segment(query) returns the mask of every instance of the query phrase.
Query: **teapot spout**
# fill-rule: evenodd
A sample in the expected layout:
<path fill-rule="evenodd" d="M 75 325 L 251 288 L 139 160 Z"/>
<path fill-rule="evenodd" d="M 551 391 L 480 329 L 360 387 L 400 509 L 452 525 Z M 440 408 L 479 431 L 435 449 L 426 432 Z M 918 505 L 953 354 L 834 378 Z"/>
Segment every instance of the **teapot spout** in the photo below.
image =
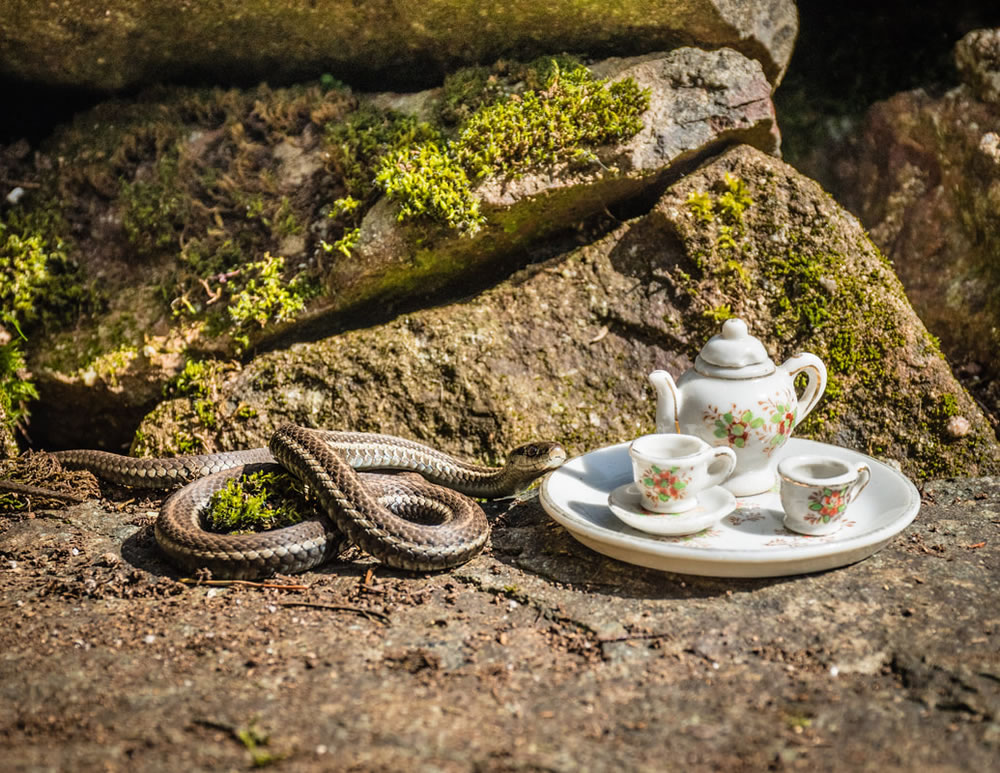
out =
<path fill-rule="evenodd" d="M 680 393 L 674 380 L 669 373 L 663 370 L 657 370 L 648 375 L 649 381 L 657 393 L 657 399 L 655 419 L 657 433 L 679 433 L 679 427 L 677 419 L 680 409 Z"/>

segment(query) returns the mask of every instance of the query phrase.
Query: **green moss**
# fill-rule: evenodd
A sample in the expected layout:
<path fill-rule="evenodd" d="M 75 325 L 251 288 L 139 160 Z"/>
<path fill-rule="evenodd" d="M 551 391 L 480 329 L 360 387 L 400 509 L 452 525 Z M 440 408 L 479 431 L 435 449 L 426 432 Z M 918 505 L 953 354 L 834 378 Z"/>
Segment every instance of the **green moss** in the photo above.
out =
<path fill-rule="evenodd" d="M 369 205 L 378 191 L 375 179 L 381 158 L 392 152 L 424 142 L 440 142 L 442 137 L 440 130 L 429 123 L 408 115 L 392 111 L 381 110 L 371 105 L 362 105 L 343 122 L 328 124 L 325 136 L 332 170 L 338 174 L 348 195 Z"/>
<path fill-rule="evenodd" d="M 307 235 L 306 226 L 315 216 L 311 196 L 285 195 L 281 175 L 286 160 L 272 149 L 282 146 L 289 136 L 303 136 L 311 123 L 320 135 L 327 124 L 341 119 L 357 103 L 348 93 L 311 84 L 284 89 L 222 90 L 163 89 L 127 102 L 104 104 L 87 115 L 86 121 L 62 133 L 54 152 L 74 160 L 60 171 L 61 193 L 96 187 L 110 196 L 118 195 L 117 204 L 129 253 L 173 260 L 174 271 L 157 275 L 162 297 L 179 319 L 208 321 L 207 334 L 233 334 L 248 341 L 248 330 L 258 328 L 256 309 L 269 306 L 273 317 L 287 315 L 295 303 L 286 297 L 276 298 L 266 257 L 292 235 Z M 290 295 L 302 295 L 304 270 L 317 278 L 321 268 L 309 262 L 281 280 L 294 288 Z M 250 298 L 249 306 L 235 298 L 253 282 L 269 284 L 260 297 Z"/>
<path fill-rule="evenodd" d="M 66 255 L 66 243 L 56 234 L 62 224 L 58 217 L 43 209 L 27 211 L 15 206 L 0 221 L 0 331 L 7 330 L 26 341 L 25 332 L 41 327 L 56 328 L 96 301 L 80 280 L 78 268 Z M 0 347 L 0 404 L 6 425 L 11 429 L 28 417 L 30 402 L 39 396 L 27 373 L 21 343 L 16 338 Z"/>
<path fill-rule="evenodd" d="M 201 426 L 209 430 L 216 430 L 222 421 L 218 414 L 219 390 L 225 374 L 233 368 L 233 364 L 215 360 L 188 360 L 183 370 L 174 377 L 164 388 L 164 396 L 174 398 L 186 397 L 190 398 L 191 409 Z"/>
<path fill-rule="evenodd" d="M 381 163 L 375 179 L 388 196 L 399 203 L 398 221 L 422 217 L 442 222 L 466 234 L 475 234 L 486 221 L 479 209 L 479 201 L 471 191 L 468 177 L 447 146 L 442 147 L 435 143 L 423 143 L 414 147 L 401 149 L 386 156 Z"/>
<path fill-rule="evenodd" d="M 208 429 L 217 429 L 219 421 L 215 411 L 215 405 L 211 400 L 203 399 L 196 399 L 193 404 L 194 410 L 199 420 L 204 427 Z"/>
<path fill-rule="evenodd" d="M 0 302 L 2 321 L 8 324 L 17 323 L 20 318 L 34 314 L 34 302 L 40 288 L 48 278 L 48 261 L 49 257 L 45 241 L 38 235 L 23 236 L 9 231 L 5 223 L 0 222 Z"/>
<path fill-rule="evenodd" d="M 530 167 L 579 160 L 593 161 L 592 148 L 631 137 L 642 128 L 641 115 L 649 105 L 649 95 L 630 78 L 610 84 L 594 78 L 584 66 L 575 66 L 563 71 L 554 60 L 550 65 L 543 90 L 529 90 L 477 108 L 461 126 L 456 138 L 445 141 L 435 140 L 403 146 L 381 158 L 374 181 L 399 205 L 399 219 L 428 218 L 468 234 L 475 233 L 483 222 L 477 198 L 470 188 L 470 181 L 491 175 L 519 175 Z"/>
<path fill-rule="evenodd" d="M 249 533 L 292 525 L 304 519 L 302 513 L 310 510 L 303 501 L 302 486 L 296 479 L 286 473 L 258 472 L 239 480 L 230 480 L 224 488 L 212 496 L 207 512 L 208 523 L 214 531 Z"/>
<path fill-rule="evenodd" d="M 437 119 L 446 126 L 458 126 L 467 121 L 480 110 L 526 90 L 535 91 L 544 89 L 554 66 L 562 70 L 576 69 L 582 65 L 579 59 L 568 55 L 557 55 L 537 59 L 526 63 L 509 60 L 500 60 L 490 67 L 474 67 L 464 68 L 446 76 L 437 110 Z"/>
<path fill-rule="evenodd" d="M 187 360 L 182 371 L 175 376 L 164 388 L 164 395 L 173 397 L 190 396 L 204 397 L 208 395 L 210 391 L 209 381 L 214 374 L 213 362 L 202 360 Z"/>
<path fill-rule="evenodd" d="M 244 421 L 248 420 L 257 416 L 258 414 L 257 410 L 249 405 L 243 404 L 242 403 L 234 414 L 237 419 Z"/>
<path fill-rule="evenodd" d="M 69 245 L 60 235 L 67 227 L 59 216 L 44 207 L 27 211 L 15 206 L 0 219 L 0 325 L 8 325 L 27 330 L 37 326 L 58 327 L 98 307 L 100 300 L 91 283 L 86 282 L 77 265 L 68 255 Z"/>
<path fill-rule="evenodd" d="M 690 193 L 685 203 L 700 223 L 706 224 L 714 222 L 714 203 L 712 198 L 707 192 L 699 191 Z"/>
<path fill-rule="evenodd" d="M 716 187 L 718 191 L 715 197 L 705 191 L 696 191 L 689 194 L 685 203 L 698 222 L 707 225 L 719 220 L 718 230 L 715 241 L 717 248 L 728 250 L 738 250 L 737 240 L 743 237 L 743 213 L 754 204 L 747 185 L 743 180 L 726 173 L 723 181 Z"/>
<path fill-rule="evenodd" d="M 179 430 L 174 431 L 173 438 L 173 447 L 178 454 L 196 454 L 204 451 L 204 446 L 201 440 L 185 430 Z"/>
<path fill-rule="evenodd" d="M 360 241 L 361 228 L 357 227 L 345 231 L 342 237 L 330 245 L 325 241 L 321 241 L 321 245 L 325 252 L 330 253 L 337 252 L 341 254 L 345 257 L 349 257 Z"/>
<path fill-rule="evenodd" d="M 724 304 L 719 306 L 713 307 L 702 312 L 702 316 L 710 320 L 713 325 L 717 326 L 734 316 L 731 308 L 729 304 Z"/>
<path fill-rule="evenodd" d="M 946 421 L 952 417 L 959 415 L 959 409 L 957 397 L 950 393 L 945 393 L 939 400 L 937 407 L 937 411 L 941 418 Z"/>
<path fill-rule="evenodd" d="M 642 127 L 641 116 L 649 105 L 649 95 L 631 79 L 609 83 L 594 78 L 585 67 L 579 66 L 563 71 L 553 62 L 543 90 L 532 90 L 477 111 L 462 128 L 454 148 L 456 158 L 472 177 L 481 177 L 491 174 L 516 174 L 528 166 L 555 163 L 577 157 L 587 148 L 623 140 L 635 135 Z"/>
<path fill-rule="evenodd" d="M 154 164 L 151 180 L 126 181 L 122 183 L 119 199 L 122 209 L 122 224 L 129 242 L 139 254 L 150 255 L 174 245 L 190 211 L 190 201 L 178 179 L 178 164 L 177 151 L 173 150 L 159 157 Z"/>
<path fill-rule="evenodd" d="M 0 416 L 4 417 L 6 429 L 13 431 L 28 415 L 28 403 L 38 398 L 38 394 L 34 385 L 26 376 L 25 364 L 19 341 L 15 340 L 0 346 Z"/>
<path fill-rule="evenodd" d="M 741 179 L 732 177 L 728 172 L 724 177 L 725 189 L 717 198 L 715 207 L 723 221 L 730 226 L 742 226 L 743 212 L 752 205 L 753 201 L 746 183 Z"/>
<path fill-rule="evenodd" d="M 282 275 L 284 267 L 284 257 L 272 257 L 268 252 L 262 260 L 244 265 L 238 277 L 228 283 L 227 292 L 230 301 L 226 307 L 229 319 L 226 330 L 233 338 L 239 351 L 249 347 L 249 333 L 255 328 L 262 328 L 271 323 L 288 321 L 305 308 L 305 301 L 319 292 L 317 284 L 300 275 L 286 281 Z"/>
<path fill-rule="evenodd" d="M 443 84 L 441 99 L 437 107 L 437 119 L 446 125 L 457 126 L 470 118 L 476 111 L 505 97 L 507 93 L 503 79 L 489 67 L 468 67 L 447 75 Z"/>

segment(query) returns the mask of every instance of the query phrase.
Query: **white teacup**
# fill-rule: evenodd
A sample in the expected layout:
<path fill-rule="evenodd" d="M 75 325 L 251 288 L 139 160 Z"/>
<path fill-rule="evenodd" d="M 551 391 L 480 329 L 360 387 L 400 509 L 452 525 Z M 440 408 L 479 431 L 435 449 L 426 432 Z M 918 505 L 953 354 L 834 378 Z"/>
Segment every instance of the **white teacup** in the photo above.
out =
<path fill-rule="evenodd" d="M 837 531 L 843 524 L 848 505 L 855 500 L 870 480 L 870 469 L 866 463 L 849 463 L 841 459 L 827 456 L 794 456 L 782 460 L 778 465 L 781 503 L 785 512 L 784 524 L 789 530 L 808 535 L 825 535 Z"/>
<path fill-rule="evenodd" d="M 718 485 L 730 476 L 736 464 L 736 454 L 729 447 L 713 447 L 694 435 L 663 433 L 642 436 L 631 443 L 629 450 L 633 465 L 634 481 L 640 492 L 642 507 L 649 511 L 661 513 L 683 513 L 697 505 L 697 494 Z"/>

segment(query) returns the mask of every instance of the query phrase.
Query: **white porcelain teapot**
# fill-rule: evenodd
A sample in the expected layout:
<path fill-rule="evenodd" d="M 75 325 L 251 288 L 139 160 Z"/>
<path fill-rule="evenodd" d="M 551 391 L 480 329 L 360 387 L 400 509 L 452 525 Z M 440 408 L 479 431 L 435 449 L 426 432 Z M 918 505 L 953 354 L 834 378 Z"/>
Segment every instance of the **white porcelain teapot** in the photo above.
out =
<path fill-rule="evenodd" d="M 657 370 L 648 376 L 657 393 L 656 432 L 675 432 L 696 435 L 712 445 L 732 447 L 737 457 L 737 464 L 731 477 L 722 485 L 737 496 L 748 496 L 769 490 L 776 483 L 774 452 L 786 442 L 795 427 L 816 405 L 826 388 L 827 372 L 823 362 L 813 354 L 799 353 L 776 366 L 758 339 L 750 335 L 745 321 L 733 318 L 723 324 L 721 334 L 712 337 L 696 358 L 694 368 L 685 373 L 675 382 L 667 371 Z M 807 384 L 800 398 L 795 392 L 794 379 L 800 372 L 807 376 Z"/>

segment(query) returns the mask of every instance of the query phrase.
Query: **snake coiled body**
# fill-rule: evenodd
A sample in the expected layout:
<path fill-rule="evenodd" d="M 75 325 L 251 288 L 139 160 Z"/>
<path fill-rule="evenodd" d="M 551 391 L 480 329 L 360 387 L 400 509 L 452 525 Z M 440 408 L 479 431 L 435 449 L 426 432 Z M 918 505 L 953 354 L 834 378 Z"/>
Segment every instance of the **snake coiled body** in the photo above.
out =
<path fill-rule="evenodd" d="M 159 459 L 139 459 L 100 451 L 80 450 L 55 452 L 65 466 L 85 468 L 110 481 L 137 487 L 162 488 L 184 486 L 165 501 L 154 528 L 158 544 L 176 563 L 189 570 L 209 569 L 216 578 L 252 579 L 278 572 L 301 572 L 325 562 L 352 542 L 390 566 L 415 570 L 435 570 L 459 565 L 481 551 L 490 531 L 483 511 L 468 496 L 491 498 L 513 495 L 565 460 L 565 452 L 558 443 L 534 443 L 516 449 L 502 468 L 471 465 L 427 446 L 389 435 L 322 431 L 286 424 L 272 436 L 269 448 Z M 226 535 L 205 531 L 200 519 L 213 494 L 225 487 L 230 479 L 281 465 L 305 482 L 316 494 L 328 517 L 252 535 Z M 395 475 L 360 473 L 356 470 L 402 470 L 420 474 Z"/>

